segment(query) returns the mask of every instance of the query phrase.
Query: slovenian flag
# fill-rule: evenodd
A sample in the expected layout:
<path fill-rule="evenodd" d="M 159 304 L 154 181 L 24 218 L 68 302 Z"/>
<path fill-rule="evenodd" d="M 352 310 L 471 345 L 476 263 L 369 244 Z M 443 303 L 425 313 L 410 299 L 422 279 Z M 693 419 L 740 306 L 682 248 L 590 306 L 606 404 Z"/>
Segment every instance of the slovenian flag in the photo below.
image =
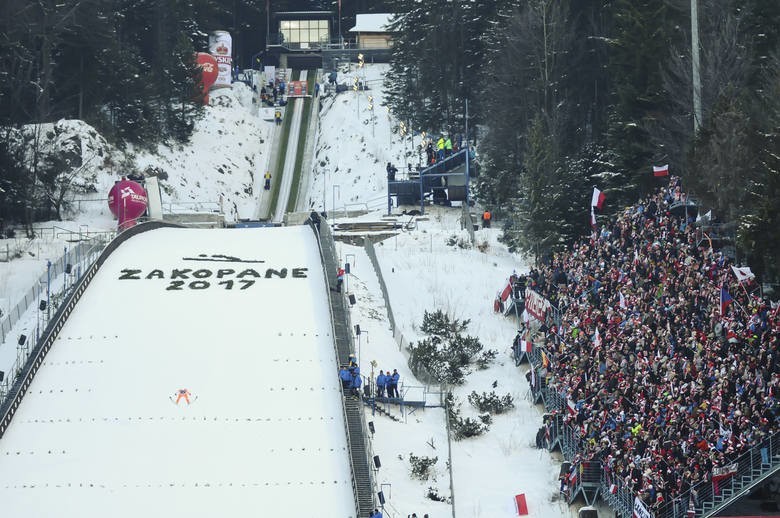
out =
<path fill-rule="evenodd" d="M 733 303 L 733 299 L 724 286 L 721 286 L 720 295 L 720 308 L 721 316 L 723 316 L 729 304 Z"/>
<path fill-rule="evenodd" d="M 602 209 L 605 200 L 605 196 L 599 189 L 594 186 L 592 197 L 591 207 L 594 207 L 600 210 Z"/>
<path fill-rule="evenodd" d="M 669 175 L 669 168 L 668 163 L 667 165 L 659 166 L 653 166 L 653 175 L 656 177 L 664 177 Z"/>

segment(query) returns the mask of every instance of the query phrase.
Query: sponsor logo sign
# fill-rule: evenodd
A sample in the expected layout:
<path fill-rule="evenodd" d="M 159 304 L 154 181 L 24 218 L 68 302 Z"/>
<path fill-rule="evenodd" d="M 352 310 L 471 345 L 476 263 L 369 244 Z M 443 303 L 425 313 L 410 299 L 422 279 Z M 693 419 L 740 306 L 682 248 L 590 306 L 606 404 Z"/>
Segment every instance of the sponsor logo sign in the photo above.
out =
<path fill-rule="evenodd" d="M 229 32 L 225 31 L 214 31 L 209 34 L 209 53 L 215 58 L 218 68 L 218 73 L 217 78 L 214 84 L 214 88 L 229 87 L 232 82 L 232 38 Z"/>

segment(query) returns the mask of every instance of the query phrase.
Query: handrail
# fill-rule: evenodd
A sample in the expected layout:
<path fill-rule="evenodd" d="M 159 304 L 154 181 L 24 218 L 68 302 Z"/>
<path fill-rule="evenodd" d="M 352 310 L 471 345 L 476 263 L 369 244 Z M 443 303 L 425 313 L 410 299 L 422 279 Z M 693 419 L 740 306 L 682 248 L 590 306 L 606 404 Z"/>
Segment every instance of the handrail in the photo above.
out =
<path fill-rule="evenodd" d="M 98 252 L 110 239 L 103 239 L 115 236 L 113 232 L 98 235 L 86 242 L 82 241 L 72 249 L 65 248 L 63 255 L 51 261 L 52 270 L 46 270 L 39 278 L 27 291 L 21 299 L 15 302 L 15 306 L 7 314 L 0 317 L 0 343 L 5 341 L 13 326 L 29 308 L 33 303 L 37 303 L 40 299 L 41 291 L 41 285 L 46 284 L 52 276 L 56 278 L 63 273 L 69 261 L 76 270 L 76 278 L 80 277 L 85 258 L 88 267 L 96 257 Z M 58 295 L 56 289 L 54 295 Z"/>
<path fill-rule="evenodd" d="M 81 297 L 104 262 L 116 249 L 120 244 L 136 234 L 163 227 L 178 227 L 178 225 L 160 222 L 151 222 L 128 230 L 114 238 L 103 250 L 100 255 L 90 266 L 73 290 L 67 295 L 64 303 L 60 306 L 44 332 L 43 339 L 36 343 L 31 353 L 0 406 L 0 439 L 5 434 L 12 420 L 38 369 L 42 366 L 49 351 L 56 341 L 58 336 Z"/>
<path fill-rule="evenodd" d="M 314 225 L 310 225 L 314 232 L 316 238 L 321 260 L 320 262 L 322 267 L 329 300 L 328 308 L 334 354 L 338 363 L 339 353 L 336 340 L 335 318 L 331 301 L 333 292 L 330 285 L 330 278 L 326 266 L 326 258 L 323 246 L 323 237 L 333 246 L 332 238 L 329 225 L 321 223 L 319 229 Z M 356 513 L 359 513 L 360 507 L 359 495 L 357 481 L 355 477 L 355 466 L 351 454 L 348 455 L 351 475 L 354 501 Z M 341 406 L 345 435 L 349 440 L 350 434 L 348 426 L 348 418 L 345 401 L 346 401 L 342 384 L 339 382 L 339 388 L 341 395 Z M 331 252 L 335 260 L 335 249 Z M 322 233 L 320 228 L 325 230 Z"/>

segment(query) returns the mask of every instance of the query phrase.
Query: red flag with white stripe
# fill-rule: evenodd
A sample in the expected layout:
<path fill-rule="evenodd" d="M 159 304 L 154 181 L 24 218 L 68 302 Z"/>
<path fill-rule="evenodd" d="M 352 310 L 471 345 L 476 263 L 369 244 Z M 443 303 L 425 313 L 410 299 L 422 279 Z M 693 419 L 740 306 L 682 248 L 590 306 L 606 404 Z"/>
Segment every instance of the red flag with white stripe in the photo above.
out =
<path fill-rule="evenodd" d="M 669 167 L 667 163 L 666 165 L 660 166 L 653 166 L 653 173 L 655 177 L 664 177 L 669 175 Z"/>
<path fill-rule="evenodd" d="M 521 340 L 520 345 L 520 349 L 522 352 L 531 353 L 532 351 L 532 344 L 531 340 L 528 339 L 527 334 L 525 338 Z"/>
<path fill-rule="evenodd" d="M 605 199 L 605 195 L 599 189 L 594 186 L 593 192 L 592 196 L 591 207 L 595 207 L 600 210 L 602 209 Z"/>

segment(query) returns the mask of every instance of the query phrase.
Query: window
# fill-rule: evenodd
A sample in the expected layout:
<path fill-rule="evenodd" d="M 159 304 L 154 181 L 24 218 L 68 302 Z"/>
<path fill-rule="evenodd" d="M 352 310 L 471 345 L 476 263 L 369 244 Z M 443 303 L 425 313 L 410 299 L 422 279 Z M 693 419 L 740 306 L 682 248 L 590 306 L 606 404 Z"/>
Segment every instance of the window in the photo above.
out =
<path fill-rule="evenodd" d="M 280 20 L 280 31 L 286 43 L 319 43 L 329 41 L 329 25 L 327 20 Z"/>

